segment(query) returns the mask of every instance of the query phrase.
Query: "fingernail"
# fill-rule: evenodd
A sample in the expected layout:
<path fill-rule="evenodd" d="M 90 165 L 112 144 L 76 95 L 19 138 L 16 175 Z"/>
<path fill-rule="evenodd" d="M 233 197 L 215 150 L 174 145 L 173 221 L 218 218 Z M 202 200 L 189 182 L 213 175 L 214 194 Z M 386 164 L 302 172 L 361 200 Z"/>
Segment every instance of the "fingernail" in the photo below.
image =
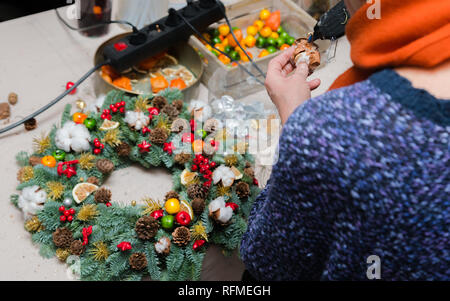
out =
<path fill-rule="evenodd" d="M 302 71 L 307 71 L 308 70 L 308 66 L 304 63 L 301 63 L 299 67 L 301 70 Z"/>

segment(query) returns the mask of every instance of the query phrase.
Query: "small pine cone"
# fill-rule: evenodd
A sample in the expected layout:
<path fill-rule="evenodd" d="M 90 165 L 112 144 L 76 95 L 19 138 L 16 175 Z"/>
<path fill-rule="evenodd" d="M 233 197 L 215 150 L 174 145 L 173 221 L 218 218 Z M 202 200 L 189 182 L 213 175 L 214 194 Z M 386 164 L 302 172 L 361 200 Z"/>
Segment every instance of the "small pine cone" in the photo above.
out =
<path fill-rule="evenodd" d="M 70 245 L 70 253 L 77 256 L 81 255 L 85 250 L 85 246 L 83 246 L 82 242 L 79 240 L 74 240 Z"/>
<path fill-rule="evenodd" d="M 171 132 L 175 133 L 179 133 L 185 130 L 188 130 L 190 126 L 188 121 L 186 119 L 178 118 L 172 122 L 171 128 Z"/>
<path fill-rule="evenodd" d="M 183 165 L 191 160 L 191 154 L 187 154 L 181 153 L 180 154 L 176 154 L 173 160 L 179 164 Z"/>
<path fill-rule="evenodd" d="M 241 199 L 244 198 L 248 197 L 250 194 L 250 189 L 249 185 L 245 182 L 239 182 L 236 186 L 236 193 Z"/>
<path fill-rule="evenodd" d="M 245 173 L 248 177 L 253 178 L 255 177 L 255 174 L 253 168 L 250 166 L 246 167 L 244 170 L 244 175 Z"/>
<path fill-rule="evenodd" d="M 146 268 L 148 263 L 146 257 L 144 253 L 133 253 L 129 258 L 129 263 L 132 269 L 137 270 L 142 270 Z"/>
<path fill-rule="evenodd" d="M 159 225 L 158 221 L 154 218 L 150 216 L 144 216 L 140 218 L 139 218 L 135 225 L 135 230 L 137 234 L 138 238 L 142 239 L 143 240 L 149 240 L 155 236 L 158 230 L 159 226 Z"/>
<path fill-rule="evenodd" d="M 168 104 L 168 102 L 166 98 L 161 96 L 155 96 L 152 102 L 153 107 L 155 107 L 161 110 Z"/>
<path fill-rule="evenodd" d="M 191 238 L 190 232 L 188 228 L 183 226 L 176 228 L 172 234 L 172 238 L 174 243 L 179 246 L 181 247 L 186 246 L 189 242 Z"/>
<path fill-rule="evenodd" d="M 63 248 L 69 248 L 73 240 L 73 236 L 71 231 L 68 229 L 64 227 L 65 228 L 58 228 L 54 231 L 52 235 L 53 241 L 56 247 Z"/>
<path fill-rule="evenodd" d="M 116 151 L 119 156 L 124 157 L 128 157 L 131 152 L 131 146 L 128 144 L 124 142 L 122 142 L 116 147 Z"/>
<path fill-rule="evenodd" d="M 25 121 L 24 126 L 27 131 L 30 131 L 35 129 L 36 127 L 37 129 L 37 122 L 35 118 L 32 118 Z"/>
<path fill-rule="evenodd" d="M 37 156 L 32 156 L 29 158 L 29 162 L 31 166 L 33 166 L 37 165 L 41 163 L 41 158 Z"/>
<path fill-rule="evenodd" d="M 101 159 L 96 162 L 96 166 L 99 171 L 104 174 L 108 174 L 112 172 L 114 169 L 114 163 L 111 161 L 107 159 Z"/>
<path fill-rule="evenodd" d="M 205 200 L 200 198 L 197 198 L 193 200 L 191 205 L 192 205 L 193 210 L 196 215 L 201 215 L 203 212 L 205 208 L 206 204 L 205 205 Z"/>
<path fill-rule="evenodd" d="M 169 104 L 163 107 L 162 112 L 166 114 L 169 118 L 171 120 L 173 120 L 177 118 L 177 117 L 180 113 L 175 106 Z"/>
<path fill-rule="evenodd" d="M 220 122 L 216 119 L 209 119 L 205 122 L 204 126 L 204 130 L 207 132 L 212 133 L 218 130 L 220 125 Z"/>
<path fill-rule="evenodd" d="M 172 198 L 179 199 L 180 199 L 180 198 L 179 194 L 175 191 L 169 191 L 165 196 L 165 201 L 167 201 L 167 200 Z"/>
<path fill-rule="evenodd" d="M 92 176 L 88 178 L 87 181 L 87 182 L 95 185 L 99 185 L 99 179 L 97 177 L 93 176 Z"/>
<path fill-rule="evenodd" d="M 112 194 L 110 190 L 106 188 L 102 187 L 95 192 L 94 197 L 96 203 L 105 203 L 105 204 L 111 201 L 111 198 Z"/>
<path fill-rule="evenodd" d="M 168 139 L 168 135 L 166 130 L 162 128 L 155 128 L 155 129 L 151 131 L 149 138 L 150 142 L 156 144 L 163 144 Z"/>
<path fill-rule="evenodd" d="M 207 195 L 207 191 L 203 185 L 199 184 L 192 184 L 187 187 L 187 193 L 190 199 L 194 200 L 195 198 L 205 199 Z"/>
<path fill-rule="evenodd" d="M 181 112 L 183 108 L 184 103 L 183 100 L 174 100 L 172 103 L 172 105 L 176 107 L 177 110 Z"/>

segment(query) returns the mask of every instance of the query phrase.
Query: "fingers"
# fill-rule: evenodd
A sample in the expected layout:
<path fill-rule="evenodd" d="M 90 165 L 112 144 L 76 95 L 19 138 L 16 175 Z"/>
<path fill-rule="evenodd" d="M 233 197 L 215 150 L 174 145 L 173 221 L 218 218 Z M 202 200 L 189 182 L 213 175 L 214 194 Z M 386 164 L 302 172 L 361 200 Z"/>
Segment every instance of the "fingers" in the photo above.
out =
<path fill-rule="evenodd" d="M 309 68 L 307 64 L 305 63 L 302 63 L 298 64 L 295 70 L 294 76 L 298 78 L 306 81 L 307 76 L 308 78 L 309 72 Z"/>
<path fill-rule="evenodd" d="M 314 79 L 308 82 L 309 87 L 311 91 L 314 90 L 319 87 L 321 83 L 320 79 L 316 78 L 317 79 Z"/>
<path fill-rule="evenodd" d="M 294 67 L 289 61 L 283 68 L 282 72 L 284 76 L 286 76 L 290 74 L 294 69 Z"/>
<path fill-rule="evenodd" d="M 282 52 L 282 53 L 270 61 L 268 68 L 268 74 L 279 74 L 283 72 L 283 68 L 286 66 L 289 61 L 290 58 L 294 52 L 295 48 L 296 47 L 290 47 Z"/>

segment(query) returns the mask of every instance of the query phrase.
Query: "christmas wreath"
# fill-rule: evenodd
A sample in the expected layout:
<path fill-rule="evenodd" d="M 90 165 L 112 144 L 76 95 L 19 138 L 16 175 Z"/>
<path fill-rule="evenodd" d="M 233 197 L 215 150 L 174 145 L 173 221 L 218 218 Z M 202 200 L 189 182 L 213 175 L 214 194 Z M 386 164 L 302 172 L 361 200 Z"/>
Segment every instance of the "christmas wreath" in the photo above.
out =
<path fill-rule="evenodd" d="M 253 202 L 259 191 L 252 167 L 253 158 L 246 152 L 245 141 L 239 141 L 225 130 L 220 121 L 211 117 L 211 110 L 195 101 L 189 109 L 180 90 L 168 89 L 155 96 L 132 96 L 120 91 L 111 91 L 97 108 L 84 114 L 81 110 L 72 114 L 70 105 L 66 106 L 59 126 L 54 126 L 49 134 L 34 139 L 34 154 L 20 152 L 16 157 L 21 167 L 17 176 L 20 183 L 17 188 L 20 192 L 11 196 L 11 202 L 23 211 L 25 218 L 25 229 L 32 233 L 33 242 L 40 244 L 40 255 L 49 258 L 55 256 L 73 268 L 82 280 L 138 280 L 147 275 L 154 280 L 199 280 L 207 243 L 220 245 L 226 254 L 237 249 L 247 225 L 246 220 Z M 145 167 L 164 166 L 173 173 L 173 190 L 167 193 L 164 200 L 145 199 L 143 204 L 120 205 L 112 201 L 111 191 L 102 185 L 112 171 L 130 166 L 135 162 Z"/>

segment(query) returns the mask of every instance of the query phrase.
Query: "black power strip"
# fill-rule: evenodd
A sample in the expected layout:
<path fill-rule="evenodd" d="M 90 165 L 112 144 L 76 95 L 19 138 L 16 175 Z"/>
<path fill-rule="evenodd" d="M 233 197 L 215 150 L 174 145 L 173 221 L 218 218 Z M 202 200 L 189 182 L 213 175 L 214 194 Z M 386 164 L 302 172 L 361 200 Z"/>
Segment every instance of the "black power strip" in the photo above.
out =
<path fill-rule="evenodd" d="M 180 18 L 179 13 L 192 24 L 197 30 L 202 31 L 212 24 L 219 21 L 223 18 L 224 6 L 220 1 L 212 0 L 200 0 L 196 1 L 188 0 L 186 6 L 180 10 L 170 9 L 167 16 L 143 28 L 135 33 L 131 33 L 113 44 L 108 45 L 104 48 L 103 55 L 104 59 L 114 68 L 120 72 L 128 69 L 132 66 L 147 58 L 155 55 L 165 50 L 170 46 L 181 41 L 187 41 L 190 35 L 194 33 L 192 29 Z"/>

